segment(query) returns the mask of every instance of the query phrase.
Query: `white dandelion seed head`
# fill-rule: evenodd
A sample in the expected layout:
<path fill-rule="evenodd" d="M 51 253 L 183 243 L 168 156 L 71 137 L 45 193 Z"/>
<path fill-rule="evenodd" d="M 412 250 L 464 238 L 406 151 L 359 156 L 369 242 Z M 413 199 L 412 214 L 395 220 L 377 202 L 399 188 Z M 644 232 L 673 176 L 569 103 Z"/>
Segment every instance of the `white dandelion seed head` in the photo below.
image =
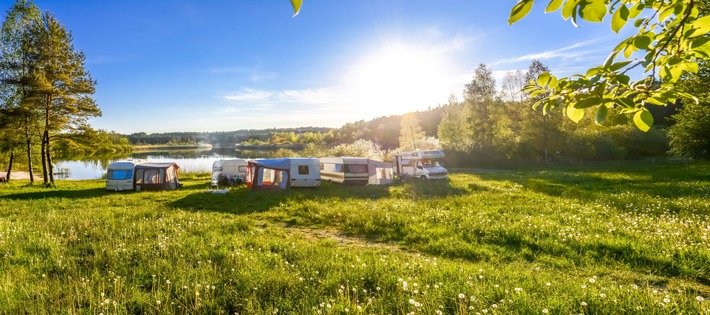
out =
<path fill-rule="evenodd" d="M 704 297 L 700 296 L 696 296 L 696 300 L 700 302 L 704 301 Z"/>
<path fill-rule="evenodd" d="M 459 293 L 458 296 L 459 299 L 464 299 L 465 297 L 466 296 L 462 293 Z"/>

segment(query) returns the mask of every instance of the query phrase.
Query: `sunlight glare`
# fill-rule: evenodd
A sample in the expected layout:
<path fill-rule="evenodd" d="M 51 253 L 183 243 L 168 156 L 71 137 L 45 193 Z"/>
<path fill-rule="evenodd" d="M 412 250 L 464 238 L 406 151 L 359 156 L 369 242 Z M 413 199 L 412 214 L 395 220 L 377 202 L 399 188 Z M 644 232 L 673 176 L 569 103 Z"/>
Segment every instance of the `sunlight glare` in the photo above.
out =
<path fill-rule="evenodd" d="M 396 114 L 425 109 L 445 103 L 449 95 L 453 92 L 451 81 L 454 76 L 450 66 L 442 53 L 435 50 L 397 44 L 391 44 L 371 54 L 365 56 L 351 67 L 347 73 L 345 81 L 345 86 L 351 102 L 361 110 L 366 109 L 378 116 Z"/>

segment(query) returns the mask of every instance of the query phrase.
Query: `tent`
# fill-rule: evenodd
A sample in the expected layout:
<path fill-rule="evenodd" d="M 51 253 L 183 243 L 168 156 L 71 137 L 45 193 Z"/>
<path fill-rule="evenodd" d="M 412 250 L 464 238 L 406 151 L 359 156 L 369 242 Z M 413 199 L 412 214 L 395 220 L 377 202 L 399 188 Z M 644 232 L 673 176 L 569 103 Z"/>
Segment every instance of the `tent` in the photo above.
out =
<path fill-rule="evenodd" d="M 254 190 L 288 189 L 290 185 L 290 173 L 291 161 L 288 159 L 264 159 L 260 160 L 249 160 L 246 178 L 246 185 Z"/>
<path fill-rule="evenodd" d="M 143 162 L 135 165 L 134 186 L 136 191 L 147 190 L 162 190 L 175 189 L 182 186 L 178 181 L 178 172 L 179 166 L 173 162 Z"/>
<path fill-rule="evenodd" d="M 368 184 L 373 185 L 387 185 L 393 183 L 393 164 L 369 159 L 368 160 L 368 172 L 369 176 L 368 180 Z"/>

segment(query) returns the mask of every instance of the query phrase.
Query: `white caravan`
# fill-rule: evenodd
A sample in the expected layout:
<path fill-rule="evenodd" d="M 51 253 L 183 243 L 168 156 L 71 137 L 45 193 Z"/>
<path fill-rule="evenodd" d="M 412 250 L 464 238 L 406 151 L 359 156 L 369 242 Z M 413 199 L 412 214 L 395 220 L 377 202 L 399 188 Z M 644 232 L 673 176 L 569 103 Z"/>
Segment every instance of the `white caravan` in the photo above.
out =
<path fill-rule="evenodd" d="M 320 161 L 321 180 L 326 180 L 339 183 L 350 184 L 364 185 L 368 184 L 369 179 L 368 164 L 369 159 L 360 157 L 322 157 Z"/>
<path fill-rule="evenodd" d="M 448 171 L 439 162 L 440 159 L 444 158 L 444 152 L 440 150 L 427 150 L 423 151 L 403 152 L 392 155 L 394 162 L 394 167 L 396 174 L 400 176 L 400 178 L 411 177 L 425 179 L 448 179 Z"/>
<path fill-rule="evenodd" d="M 225 159 L 214 161 L 212 169 L 211 187 L 216 188 L 219 186 L 225 186 L 239 184 L 238 180 L 243 180 L 246 175 L 248 167 L 248 161 L 244 159 L 230 159 L 226 160 Z"/>
<path fill-rule="evenodd" d="M 134 170 L 136 165 L 143 162 L 143 160 L 128 160 L 124 161 L 118 161 L 110 163 L 107 168 L 106 185 L 106 189 L 115 191 L 134 190 Z"/>
<path fill-rule="evenodd" d="M 290 187 L 316 187 L 320 186 L 321 174 L 319 158 L 289 158 L 290 164 Z"/>

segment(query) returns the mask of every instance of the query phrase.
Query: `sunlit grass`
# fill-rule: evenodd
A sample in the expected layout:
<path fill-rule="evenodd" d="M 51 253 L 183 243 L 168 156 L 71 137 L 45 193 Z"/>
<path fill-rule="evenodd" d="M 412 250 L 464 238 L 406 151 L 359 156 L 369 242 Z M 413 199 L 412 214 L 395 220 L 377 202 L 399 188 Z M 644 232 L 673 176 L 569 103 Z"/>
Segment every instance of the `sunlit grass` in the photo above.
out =
<path fill-rule="evenodd" d="M 710 313 L 709 165 L 631 169 L 557 170 L 452 174 L 450 181 L 415 181 L 392 186 L 341 186 L 327 183 L 321 188 L 257 193 L 240 187 L 224 195 L 207 194 L 209 175 L 201 174 L 183 176 L 184 187 L 178 191 L 116 193 L 103 190 L 103 181 L 60 181 L 57 188 L 28 187 L 21 182 L 0 186 L 0 313 L 82 313 L 125 314 L 129 313 L 322 314 L 361 313 L 365 314 L 624 313 Z"/>

